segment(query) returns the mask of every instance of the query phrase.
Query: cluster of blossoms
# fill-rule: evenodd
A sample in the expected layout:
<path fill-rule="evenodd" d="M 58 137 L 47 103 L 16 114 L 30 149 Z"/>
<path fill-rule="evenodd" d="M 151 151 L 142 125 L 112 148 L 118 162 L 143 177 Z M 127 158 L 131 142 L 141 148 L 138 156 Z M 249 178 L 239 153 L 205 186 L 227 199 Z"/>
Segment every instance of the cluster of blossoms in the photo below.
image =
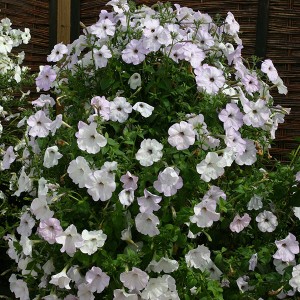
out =
<path fill-rule="evenodd" d="M 9 124 L 11 123 L 19 117 L 21 113 L 19 109 L 23 104 L 24 100 L 28 93 L 23 93 L 21 90 L 23 82 L 28 75 L 28 68 L 22 65 L 25 55 L 24 51 L 17 53 L 14 48 L 18 47 L 23 44 L 28 44 L 31 37 L 29 29 L 25 28 L 23 32 L 19 29 L 13 29 L 10 19 L 5 18 L 0 21 L 0 100 L 0 138 L 3 138 L 1 145 L 0 151 L 1 155 L 4 147 L 5 149 L 3 142 L 7 142 L 4 136 L 5 127 L 7 132 L 15 130 L 15 124 L 10 128 Z M 0 169 L 7 169 L 10 163 L 14 160 L 14 155 L 10 156 L 13 147 L 9 146 L 3 164 L 0 163 Z M 17 92 L 21 93 L 21 97 L 15 97 Z M 9 140 L 12 141 L 11 132 L 10 134 Z"/>
<path fill-rule="evenodd" d="M 276 88 L 283 95 L 287 91 L 271 61 L 266 58 L 258 69 L 255 61 L 247 61 L 241 56 L 242 42 L 238 35 L 239 25 L 230 12 L 223 22 L 214 22 L 209 15 L 184 7 L 158 4 L 152 8 L 145 6 L 137 7 L 124 1 L 111 0 L 112 12 L 101 10 L 98 23 L 84 29 L 84 33 L 70 45 L 57 44 L 47 58 L 49 65 L 41 66 L 36 79 L 37 89 L 44 94 L 32 102 L 33 111 L 17 125 L 25 128 L 25 136 L 16 149 L 8 148 L 3 156 L 7 170 L 15 160 L 21 163 L 20 172 L 12 175 L 10 187 L 12 197 L 27 195 L 18 226 L 5 237 L 9 246 L 8 254 L 17 264 L 16 272 L 10 276 L 10 288 L 18 299 L 58 299 L 130 299 L 229 299 L 244 294 L 248 297 L 263 297 L 270 292 L 283 298 L 300 291 L 299 267 L 295 261 L 299 251 L 297 237 L 298 207 L 286 199 L 298 192 L 294 166 L 278 166 L 273 173 L 261 167 L 270 163 L 268 150 L 278 127 L 289 110 L 274 104 L 269 90 Z M 287 221 L 279 224 L 280 217 Z"/>

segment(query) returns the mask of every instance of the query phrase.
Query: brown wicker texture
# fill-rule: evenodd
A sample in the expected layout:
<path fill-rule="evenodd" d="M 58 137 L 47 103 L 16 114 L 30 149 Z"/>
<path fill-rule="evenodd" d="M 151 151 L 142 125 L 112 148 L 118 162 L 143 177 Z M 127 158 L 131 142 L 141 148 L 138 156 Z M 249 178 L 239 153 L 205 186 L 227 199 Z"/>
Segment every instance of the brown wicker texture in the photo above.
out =
<path fill-rule="evenodd" d="M 40 64 L 45 64 L 46 56 L 49 52 L 49 1 L 37 0 L 0 0 L 0 19 L 8 16 L 13 24 L 13 28 L 18 28 L 22 30 L 26 27 L 30 28 L 31 36 L 30 44 L 22 46 L 22 48 L 26 53 L 25 64 L 35 71 L 37 71 Z"/>

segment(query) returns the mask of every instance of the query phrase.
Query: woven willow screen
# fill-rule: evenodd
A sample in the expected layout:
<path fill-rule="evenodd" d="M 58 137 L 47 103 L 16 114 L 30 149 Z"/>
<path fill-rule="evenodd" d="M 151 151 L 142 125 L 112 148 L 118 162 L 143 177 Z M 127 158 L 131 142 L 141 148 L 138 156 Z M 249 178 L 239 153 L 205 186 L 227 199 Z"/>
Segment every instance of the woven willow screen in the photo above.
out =
<path fill-rule="evenodd" d="M 273 93 L 274 99 L 284 107 L 290 107 L 292 111 L 278 131 L 276 141 L 272 148 L 272 153 L 282 160 L 286 160 L 289 152 L 299 146 L 295 139 L 300 136 L 300 13 L 300 0 L 201 0 L 187 1 L 181 0 L 173 1 L 169 1 L 175 3 L 208 13 L 212 16 L 219 14 L 225 18 L 228 11 L 232 12 L 240 24 L 244 48 L 242 53 L 245 57 L 264 52 L 263 58 L 269 58 L 273 60 L 289 91 L 288 95 L 284 97 Z M 32 38 L 31 42 L 25 49 L 27 53 L 26 63 L 36 71 L 39 64 L 46 64 L 46 56 L 50 51 L 50 34 L 53 23 L 55 12 L 50 10 L 50 4 L 55 0 L 0 0 L 0 18 L 7 16 L 11 19 L 14 25 L 20 28 L 28 26 L 31 30 Z M 76 3 L 76 9 L 80 10 L 80 20 L 87 26 L 97 21 L 100 9 L 109 9 L 104 4 L 108 1 L 90 0 L 71 0 L 72 4 Z M 150 0 L 135 0 L 139 4 L 153 5 L 156 1 Z M 260 47 L 265 48 L 262 52 Z M 74 18 L 74 7 L 72 11 Z"/>

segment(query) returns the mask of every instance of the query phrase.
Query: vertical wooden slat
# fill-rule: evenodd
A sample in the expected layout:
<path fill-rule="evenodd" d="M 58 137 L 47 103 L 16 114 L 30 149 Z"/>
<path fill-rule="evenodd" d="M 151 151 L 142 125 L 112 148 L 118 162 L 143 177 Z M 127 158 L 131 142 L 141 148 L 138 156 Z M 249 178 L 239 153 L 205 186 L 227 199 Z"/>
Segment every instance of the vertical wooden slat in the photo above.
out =
<path fill-rule="evenodd" d="M 259 0 L 258 10 L 258 14 L 256 26 L 256 41 L 255 54 L 257 57 L 264 58 L 266 57 L 267 49 L 267 38 L 268 34 L 269 16 L 269 0 Z"/>
<path fill-rule="evenodd" d="M 55 0 L 50 0 L 49 3 L 49 54 L 52 49 L 53 49 L 54 45 L 56 45 L 57 41 L 57 1 Z"/>
<path fill-rule="evenodd" d="M 71 20 L 71 0 L 57 0 L 57 43 L 58 43 L 62 42 L 66 44 L 70 43 Z"/>
<path fill-rule="evenodd" d="M 71 31 L 70 35 L 71 39 L 71 42 L 78 38 L 80 34 L 80 0 L 72 0 L 71 7 Z"/>

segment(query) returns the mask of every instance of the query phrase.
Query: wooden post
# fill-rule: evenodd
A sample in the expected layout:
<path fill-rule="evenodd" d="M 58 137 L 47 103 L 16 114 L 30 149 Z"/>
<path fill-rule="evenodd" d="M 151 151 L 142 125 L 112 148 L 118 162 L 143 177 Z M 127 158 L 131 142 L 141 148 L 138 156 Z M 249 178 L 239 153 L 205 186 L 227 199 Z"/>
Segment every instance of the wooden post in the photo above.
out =
<path fill-rule="evenodd" d="M 71 21 L 71 0 L 57 0 L 57 43 L 64 42 L 62 43 L 66 44 L 70 43 Z"/>

